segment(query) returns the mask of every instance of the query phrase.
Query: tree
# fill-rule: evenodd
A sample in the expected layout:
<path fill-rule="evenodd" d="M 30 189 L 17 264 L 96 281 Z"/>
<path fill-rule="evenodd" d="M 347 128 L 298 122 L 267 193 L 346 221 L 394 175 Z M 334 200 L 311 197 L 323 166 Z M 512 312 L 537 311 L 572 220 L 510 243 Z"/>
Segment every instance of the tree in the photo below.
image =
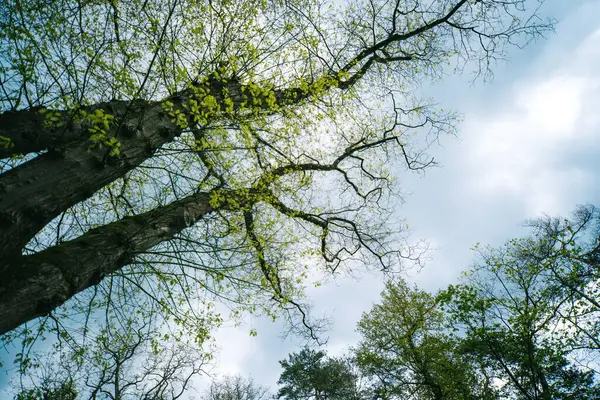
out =
<path fill-rule="evenodd" d="M 270 397 L 266 388 L 257 385 L 250 379 L 246 379 L 240 376 L 227 376 L 220 379 L 213 381 L 207 393 L 204 397 L 205 400 L 265 400 Z"/>
<path fill-rule="evenodd" d="M 38 400 L 42 399 L 57 400 L 77 400 L 77 393 L 74 389 L 71 381 L 67 381 L 57 384 L 59 385 L 52 385 L 47 382 L 43 382 L 41 387 L 39 388 L 26 389 L 16 395 L 15 400 Z"/>
<path fill-rule="evenodd" d="M 479 249 L 479 262 L 471 269 L 464 284 L 451 286 L 439 298 L 450 302 L 449 311 L 454 321 L 462 326 L 465 335 L 463 348 L 488 369 L 490 375 L 505 383 L 502 389 L 507 397 L 521 399 L 594 399 L 600 397 L 600 385 L 594 369 L 586 361 L 597 359 L 598 320 L 600 308 L 596 307 L 598 278 L 595 268 L 598 250 L 598 212 L 593 206 L 579 207 L 573 220 L 542 219 L 529 223 L 536 228 L 532 237 L 511 240 L 499 248 Z"/>
<path fill-rule="evenodd" d="M 383 1 L 355 1 L 340 10 L 318 0 L 222 2 L 189 0 L 48 1 L 3 1 L 0 22 L 0 108 L 0 156 L 4 158 L 0 182 L 0 335 L 42 316 L 40 322 L 3 338 L 36 337 L 45 329 L 69 329 L 55 320 L 136 303 L 147 318 L 149 305 L 166 320 L 204 337 L 206 318 L 196 308 L 219 297 L 241 309 L 287 315 L 311 328 L 300 301 L 304 266 L 315 260 L 332 272 L 340 265 L 356 259 L 391 270 L 402 259 L 419 257 L 411 249 L 401 248 L 386 222 L 391 181 L 386 165 L 400 158 L 408 169 L 421 170 L 432 163 L 407 141 L 411 130 L 428 132 L 434 136 L 452 130 L 453 115 L 440 113 L 413 93 L 423 79 L 441 76 L 445 62 L 487 73 L 492 62 L 503 55 L 507 44 L 523 45 L 552 28 L 552 23 L 524 11 L 525 0 Z M 327 186 L 336 189 L 340 199 L 329 203 Z M 389 105 L 386 113 L 378 103 Z"/>
<path fill-rule="evenodd" d="M 364 314 L 358 324 L 358 329 L 362 337 L 355 351 L 356 361 L 362 373 L 369 381 L 376 398 L 386 399 L 496 399 L 496 393 L 490 381 L 478 373 L 478 368 L 462 355 L 461 341 L 448 327 L 450 322 L 433 295 L 419 289 L 410 287 L 406 282 L 400 280 L 396 282 L 388 282 L 382 294 L 381 303 L 374 306 L 369 312 Z"/>
<path fill-rule="evenodd" d="M 548 286 L 548 292 L 559 301 L 560 306 L 556 311 L 560 323 L 572 328 L 562 332 L 573 348 L 586 349 L 596 352 L 600 350 L 600 321 L 600 289 L 597 284 L 600 280 L 600 211 L 593 205 L 577 206 L 571 219 L 563 219 L 546 217 L 530 221 L 526 224 L 534 231 L 533 237 L 522 241 L 516 246 L 511 247 L 516 250 L 519 258 L 538 265 L 541 275 Z"/>
<path fill-rule="evenodd" d="M 356 376 L 351 369 L 347 361 L 340 358 L 328 358 L 325 352 L 312 350 L 304 347 L 300 352 L 290 354 L 287 360 L 279 361 L 283 370 L 278 381 L 280 388 L 276 397 L 288 400 L 303 400 L 307 399 L 318 400 L 328 400 L 359 399 L 359 393 Z"/>
<path fill-rule="evenodd" d="M 65 340 L 70 347 L 64 346 L 61 342 L 57 342 L 54 351 L 39 358 L 19 362 L 22 367 L 19 383 L 20 391 L 17 395 L 17 399 L 54 399 L 58 400 L 83 399 L 113 399 L 117 400 L 138 399 L 150 400 L 182 398 L 192 385 L 192 379 L 201 374 L 210 357 L 200 351 L 182 338 L 172 337 L 168 332 L 158 331 L 156 324 L 130 319 L 121 322 L 122 326 L 109 325 L 96 335 L 88 335 L 83 346 L 78 346 L 77 341 Z"/>

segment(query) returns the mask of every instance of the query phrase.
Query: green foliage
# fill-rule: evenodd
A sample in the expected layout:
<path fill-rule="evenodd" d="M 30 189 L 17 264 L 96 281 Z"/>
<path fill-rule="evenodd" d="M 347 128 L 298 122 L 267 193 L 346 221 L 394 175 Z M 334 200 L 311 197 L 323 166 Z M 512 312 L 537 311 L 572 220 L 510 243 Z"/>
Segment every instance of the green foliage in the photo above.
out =
<path fill-rule="evenodd" d="M 529 237 L 511 240 L 499 248 L 482 248 L 477 245 L 478 261 L 465 275 L 463 283 L 450 286 L 434 296 L 402 281 L 387 284 L 380 303 L 364 314 L 358 325 L 362 340 L 354 351 L 357 364 L 375 396 L 384 399 L 526 399 L 530 400 L 571 399 L 595 399 L 600 397 L 600 383 L 594 366 L 600 354 L 598 324 L 600 317 L 598 286 L 600 279 L 597 268 L 600 250 L 600 213 L 594 206 L 579 206 L 570 220 L 544 218 L 528 222 L 534 233 Z"/>
<path fill-rule="evenodd" d="M 95 148 L 100 148 L 105 145 L 108 149 L 108 155 L 114 157 L 120 155 L 120 142 L 114 137 L 109 137 L 108 133 L 111 123 L 114 121 L 115 117 L 101 109 L 97 109 L 92 113 L 87 112 L 84 110 L 79 110 L 75 119 L 80 123 L 87 127 L 87 130 L 90 135 L 89 139 L 91 143 L 88 147 L 88 152 Z"/>
<path fill-rule="evenodd" d="M 0 135 L 0 148 L 8 148 L 14 147 L 14 144 L 10 138 L 6 137 Z"/>
<path fill-rule="evenodd" d="M 113 320 L 101 322 L 96 320 L 98 332 L 86 333 L 85 346 L 79 346 L 79 341 L 65 336 L 60 342 L 54 342 L 54 352 L 45 357 L 37 357 L 28 370 L 23 371 L 18 383 L 12 383 L 20 389 L 17 395 L 18 400 L 34 399 L 69 400 L 79 398 L 111 398 L 124 400 L 144 398 L 178 398 L 193 385 L 192 378 L 199 376 L 206 364 L 210 361 L 212 348 L 207 342 L 198 343 L 196 339 L 184 336 L 176 329 L 161 329 L 152 317 L 137 321 L 132 312 L 130 317 L 124 308 L 123 314 L 118 316 L 105 316 Z"/>
<path fill-rule="evenodd" d="M 328 358 L 325 352 L 304 348 L 299 352 L 288 355 L 288 359 L 279 362 L 283 370 L 278 381 L 280 387 L 276 397 L 288 400 L 304 400 L 308 399 L 319 400 L 350 400 L 359 398 L 356 375 L 352 371 L 348 363 L 341 358 Z"/>
<path fill-rule="evenodd" d="M 382 294 L 381 303 L 374 306 L 368 313 L 364 314 L 357 327 L 363 338 L 355 350 L 356 362 L 363 374 L 369 379 L 372 389 L 377 396 L 383 399 L 402 399 L 406 398 L 425 399 L 496 399 L 495 390 L 478 375 L 476 366 L 472 365 L 461 353 L 460 348 L 461 344 L 460 339 L 447 329 L 449 321 L 433 295 L 416 288 L 412 288 L 405 282 L 400 280 L 396 282 L 388 282 Z"/>
<path fill-rule="evenodd" d="M 400 266 L 404 255 L 402 235 L 389 227 L 393 193 L 400 193 L 392 176 L 399 163 L 418 172 L 433 164 L 423 152 L 438 134 L 453 133 L 457 115 L 437 109 L 416 95 L 422 82 L 442 76 L 447 62 L 484 74 L 507 45 L 523 45 L 552 28 L 552 21 L 543 21 L 522 8 L 522 1 L 352 1 L 339 8 L 320 0 L 264 1 L 130 0 L 108 1 L 49 0 L 6 1 L 0 7 L 0 109 L 17 113 L 40 112 L 44 118 L 37 135 L 18 135 L 33 153 L 51 152 L 25 180 L 31 187 L 44 184 L 39 205 L 51 198 L 57 187 L 30 177 L 43 174 L 47 163 L 66 173 L 86 170 L 66 195 L 55 200 L 77 199 L 35 215 L 47 225 L 25 239 L 24 261 L 49 249 L 56 264 L 79 257 L 64 246 L 77 238 L 90 249 L 102 238 L 115 238 L 101 250 L 115 257 L 111 266 L 101 255 L 90 258 L 88 286 L 48 316 L 2 338 L 3 343 L 22 338 L 23 349 L 17 360 L 23 370 L 31 366 L 34 341 L 49 334 L 75 352 L 75 358 L 98 366 L 100 357 L 84 345 L 93 337 L 100 351 L 126 346 L 115 339 L 136 337 L 121 317 L 125 312 L 146 323 L 154 318 L 174 330 L 169 337 L 204 345 L 213 330 L 228 317 L 238 322 L 245 312 L 283 318 L 315 339 L 317 327 L 305 312 L 304 291 L 306 284 L 320 285 L 317 277 L 355 261 L 392 270 Z M 317 357 L 316 365 L 347 383 L 330 388 L 313 376 L 318 396 L 342 397 L 351 392 L 351 375 L 339 361 Z M 453 342 L 434 336 L 423 344 L 425 354 L 454 348 Z M 164 331 L 152 330 L 147 350 L 159 356 Z M 229 316 L 215 312 L 217 300 L 233 309 Z M 12 159 L 0 173 L 31 159 Z M 14 145 L 3 129 L 0 148 Z M 15 199 L 20 185 L 7 185 Z"/>
<path fill-rule="evenodd" d="M 573 220 L 555 220 L 548 218 L 530 222 L 535 231 L 531 237 L 511 240 L 501 247 L 479 250 L 479 261 L 468 273 L 464 284 L 449 287 L 437 298 L 447 305 L 447 310 L 452 320 L 463 330 L 462 350 L 486 368 L 488 374 L 499 377 L 505 383 L 502 388 L 504 394 L 520 399 L 594 399 L 600 397 L 600 385 L 593 369 L 584 367 L 586 360 L 593 360 L 598 354 L 598 321 L 600 310 L 597 306 L 597 286 L 600 276 L 588 267 L 594 265 L 598 251 L 598 212 L 593 206 L 579 207 Z"/>
<path fill-rule="evenodd" d="M 78 394 L 72 381 L 68 380 L 57 384 L 53 384 L 43 383 L 43 386 L 40 388 L 26 389 L 20 392 L 15 396 L 15 400 L 76 400 Z"/>

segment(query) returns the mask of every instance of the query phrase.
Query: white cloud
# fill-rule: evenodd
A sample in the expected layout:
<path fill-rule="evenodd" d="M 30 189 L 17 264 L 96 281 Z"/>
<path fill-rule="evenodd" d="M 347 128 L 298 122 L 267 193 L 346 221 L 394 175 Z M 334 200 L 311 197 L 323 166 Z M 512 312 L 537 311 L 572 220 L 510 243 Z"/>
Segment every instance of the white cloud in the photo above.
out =
<path fill-rule="evenodd" d="M 539 139 L 552 142 L 572 136 L 574 132 L 574 127 L 581 116 L 581 103 L 587 81 L 581 77 L 565 76 L 553 76 L 549 81 L 526 86 L 519 91 L 516 96 L 516 106 L 525 111 L 525 127 L 535 129 L 534 136 L 543 136 Z"/>
<path fill-rule="evenodd" d="M 484 110 L 468 114 L 464 131 L 468 167 L 474 174 L 474 184 L 472 188 L 477 194 L 487 196 L 503 195 L 518 198 L 524 203 L 528 214 L 533 215 L 543 212 L 552 214 L 561 212 L 573 206 L 573 200 L 582 198 L 586 187 L 593 182 L 594 176 L 591 172 L 565 162 L 570 149 L 591 145 L 600 138 L 600 119 L 590 106 L 600 104 L 600 71 L 588 67 L 599 63 L 600 31 L 596 31 L 577 48 L 570 51 L 563 49 L 543 61 L 551 66 L 540 65 L 536 75 L 516 83 L 508 95 L 491 101 Z M 501 111 L 494 113 L 494 105 Z"/>

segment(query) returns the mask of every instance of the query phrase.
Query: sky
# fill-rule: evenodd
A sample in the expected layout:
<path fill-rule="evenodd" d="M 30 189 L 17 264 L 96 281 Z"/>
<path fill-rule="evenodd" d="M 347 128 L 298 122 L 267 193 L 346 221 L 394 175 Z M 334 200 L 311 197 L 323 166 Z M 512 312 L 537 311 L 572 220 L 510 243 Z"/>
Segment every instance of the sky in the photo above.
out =
<path fill-rule="evenodd" d="M 468 268 L 473 259 L 471 248 L 476 242 L 497 246 L 511 238 L 527 235 L 527 231 L 522 225 L 524 220 L 545 215 L 567 217 L 577 204 L 600 204 L 600 134 L 600 25 L 600 0 L 548 0 L 543 12 L 560 20 L 555 33 L 523 50 L 516 50 L 510 54 L 510 61 L 494 67 L 494 80 L 470 82 L 470 76 L 450 77 L 423 90 L 444 108 L 456 110 L 464 116 L 456 137 L 444 137 L 430 152 L 441 165 L 421 176 L 399 171 L 404 191 L 410 193 L 398 208 L 397 215 L 406 218 L 412 229 L 412 239 L 427 239 L 432 246 L 431 258 L 422 270 L 407 271 L 407 278 L 423 289 L 434 291 L 458 280 L 460 272 Z M 216 334 L 220 349 L 214 374 L 241 374 L 276 391 L 276 382 L 281 371 L 278 361 L 301 349 L 304 342 L 298 338 L 281 339 L 281 324 L 254 318 L 245 329 L 223 328 Z M 372 273 L 341 279 L 310 291 L 314 315 L 327 315 L 333 319 L 325 350 L 331 355 L 340 355 L 360 339 L 354 328 L 362 313 L 378 302 L 383 283 L 382 276 Z M 250 327 L 257 330 L 259 336 L 251 337 L 248 333 Z"/>
<path fill-rule="evenodd" d="M 422 176 L 399 171 L 406 197 L 396 212 L 411 225 L 413 239 L 426 239 L 432 246 L 431 258 L 422 270 L 407 271 L 407 278 L 424 289 L 434 291 L 456 281 L 474 258 L 470 248 L 477 242 L 496 246 L 511 238 L 527 234 L 521 222 L 543 215 L 566 216 L 578 204 L 589 203 L 600 204 L 600 113 L 600 19 L 600 0 L 548 0 L 543 12 L 560 20 L 555 33 L 523 50 L 510 53 L 510 61 L 494 68 L 495 78 L 487 82 L 469 82 L 470 76 L 451 77 L 424 89 L 441 107 L 458 111 L 464 116 L 456 137 L 444 137 L 429 152 L 441 165 Z M 304 343 L 300 338 L 281 339 L 282 324 L 256 318 L 241 328 L 221 328 L 216 336 L 219 347 L 213 374 L 241 374 L 275 391 L 280 369 L 278 361 L 301 348 Z M 372 273 L 341 279 L 309 291 L 314 314 L 331 316 L 332 325 L 325 350 L 331 355 L 340 355 L 360 339 L 354 328 L 362 314 L 378 301 L 383 285 L 382 276 Z M 252 327 L 259 333 L 255 338 L 248 334 Z M 0 388 L 7 377 L 0 373 Z M 200 389 L 206 381 L 205 377 L 196 384 Z"/>

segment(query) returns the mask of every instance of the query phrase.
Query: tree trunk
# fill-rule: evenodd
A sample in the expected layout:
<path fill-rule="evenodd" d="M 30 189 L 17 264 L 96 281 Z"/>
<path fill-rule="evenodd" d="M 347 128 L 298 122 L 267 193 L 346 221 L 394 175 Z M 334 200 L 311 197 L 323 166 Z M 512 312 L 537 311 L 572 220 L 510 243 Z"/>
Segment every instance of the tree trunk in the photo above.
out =
<path fill-rule="evenodd" d="M 119 156 L 107 158 L 107 149 L 97 147 L 90 150 L 90 141 L 82 140 L 70 144 L 60 150 L 50 151 L 0 175 L 0 252 L 4 263 L 18 262 L 23 248 L 39 231 L 62 212 L 91 196 L 106 185 L 124 175 L 147 159 L 161 146 L 183 131 L 174 125 L 158 103 L 144 103 L 129 111 L 122 110 L 126 115 L 126 119 L 113 129 L 109 136 L 116 136 L 121 144 Z M 114 104 L 124 108 L 125 104 Z"/>
<path fill-rule="evenodd" d="M 194 118 L 186 108 L 187 101 L 197 95 L 199 89 L 213 97 L 218 104 L 224 104 L 226 98 L 231 100 L 233 109 L 243 113 L 276 113 L 280 107 L 304 100 L 308 94 L 308 89 L 291 88 L 282 90 L 266 89 L 257 91 L 234 81 L 208 79 L 172 96 L 161 102 L 133 101 L 114 101 L 88 107 L 87 112 L 100 108 L 107 114 L 114 116 L 115 120 L 106 136 L 116 138 L 120 144 L 119 155 L 109 156 L 107 147 L 97 146 L 91 148 L 91 143 L 79 124 L 68 123 L 66 112 L 62 112 L 60 117 L 69 129 L 59 136 L 51 128 L 45 127 L 39 109 L 7 113 L 0 115 L 0 126 L 3 135 L 13 139 L 19 151 L 38 151 L 53 145 L 58 147 L 0 175 L 0 256 L 0 273 L 12 263 L 18 263 L 24 246 L 45 226 L 60 214 L 76 204 L 87 199 L 103 187 L 121 177 L 152 156 L 157 149 L 181 134 L 184 129 L 172 122 L 172 117 L 162 107 L 167 101 L 172 104 L 172 108 L 186 114 L 190 125 Z M 232 117 L 225 111 L 216 113 L 212 111 L 212 120 Z M 28 129 L 42 129 L 42 133 L 36 135 L 29 133 Z M 16 122 L 10 127 L 2 125 L 8 121 Z M 251 104 L 252 109 L 245 108 L 245 104 Z M 226 106 L 218 106 L 219 111 Z"/>
<path fill-rule="evenodd" d="M 14 155 L 24 155 L 29 153 L 38 152 L 66 145 L 79 140 L 89 135 L 85 126 L 75 120 L 72 110 L 51 110 L 53 120 L 49 120 L 48 110 L 40 107 L 26 110 L 10 111 L 0 114 L 0 136 L 4 141 L 0 146 L 0 159 L 10 157 Z M 124 102 L 113 101 L 80 108 L 80 110 L 92 113 L 98 109 L 105 110 L 112 105 Z"/>
<path fill-rule="evenodd" d="M 196 193 L 185 198 L 136 216 L 126 217 L 118 221 L 92 230 L 77 238 L 32 255 L 22 257 L 19 263 L 11 265 L 5 272 L 0 283 L 0 334 L 5 333 L 32 319 L 46 314 L 61 305 L 76 294 L 99 283 L 103 277 L 120 269 L 133 261 L 135 255 L 173 237 L 184 229 L 215 210 L 229 210 L 235 206 L 242 207 L 257 200 L 260 196 L 251 190 L 222 190 Z M 227 200 L 218 205 L 211 199 L 213 194 L 218 194 L 218 198 Z"/>
<path fill-rule="evenodd" d="M 39 109 L 6 113 L 0 116 L 1 133 L 15 142 L 11 152 L 39 151 L 49 147 L 47 152 L 0 175 L 0 322 L 0 334 L 5 333 L 32 319 L 48 313 L 78 293 L 99 283 L 103 277 L 132 262 L 135 254 L 172 238 L 187 226 L 182 213 L 193 209 L 194 218 L 186 217 L 189 224 L 214 210 L 207 193 L 200 193 L 140 215 L 124 218 L 119 221 L 91 230 L 77 238 L 32 255 L 22 255 L 23 248 L 43 227 L 69 208 L 93 196 L 96 192 L 150 158 L 158 148 L 182 133 L 184 128 L 175 124 L 163 105 L 168 99 L 174 109 L 187 113 L 188 123 L 193 121 L 185 106 L 200 84 L 219 103 L 225 103 L 224 93 L 228 93 L 236 112 L 250 115 L 276 113 L 283 106 L 300 102 L 308 96 L 308 90 L 295 88 L 257 92 L 243 86 L 237 81 L 209 80 L 171 96 L 163 102 L 133 101 L 116 101 L 90 106 L 87 110 L 99 109 L 115 118 L 106 136 L 116 138 L 120 144 L 119 155 L 110 156 L 106 147 L 90 147 L 89 132 L 79 125 L 63 121 L 71 131 L 57 136 L 40 118 Z M 219 209 L 237 208 L 258 200 L 250 198 L 255 189 L 228 192 L 225 197 L 236 202 L 220 204 Z M 231 118 L 230 111 L 213 114 L 213 120 Z M 42 133 L 30 134 L 34 129 L 42 129 Z M 252 109 L 245 108 L 244 104 L 253 104 Z M 67 112 L 61 112 L 61 118 L 67 118 Z"/>
<path fill-rule="evenodd" d="M 45 125 L 45 116 L 37 110 L 29 110 L 26 112 L 21 111 L 11 112 L 7 112 L 0 114 L 0 138 L 8 142 L 0 142 L 0 158 L 8 158 L 15 154 L 25 154 L 39 151 L 56 146 L 58 144 L 77 139 L 75 130 L 69 129 L 58 129 L 50 130 Z"/>

